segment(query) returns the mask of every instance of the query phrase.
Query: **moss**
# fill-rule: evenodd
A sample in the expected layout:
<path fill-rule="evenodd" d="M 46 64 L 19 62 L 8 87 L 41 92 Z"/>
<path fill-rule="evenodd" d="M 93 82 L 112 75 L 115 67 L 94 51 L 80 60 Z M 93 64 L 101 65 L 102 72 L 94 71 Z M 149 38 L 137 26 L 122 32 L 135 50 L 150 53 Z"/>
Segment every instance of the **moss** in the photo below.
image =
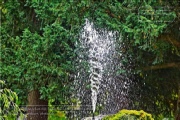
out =
<path fill-rule="evenodd" d="M 152 117 L 152 115 L 143 111 L 143 110 L 138 111 L 136 110 L 128 110 L 124 109 L 122 110 L 117 113 L 116 114 L 104 117 L 103 120 L 154 120 Z"/>

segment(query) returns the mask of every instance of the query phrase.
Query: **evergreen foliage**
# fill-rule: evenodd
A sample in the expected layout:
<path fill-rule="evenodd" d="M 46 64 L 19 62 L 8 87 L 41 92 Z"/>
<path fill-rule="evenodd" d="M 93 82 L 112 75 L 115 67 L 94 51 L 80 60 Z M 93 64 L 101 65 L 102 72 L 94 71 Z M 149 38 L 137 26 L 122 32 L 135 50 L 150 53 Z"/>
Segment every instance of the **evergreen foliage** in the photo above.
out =
<path fill-rule="evenodd" d="M 173 102 L 173 114 L 175 115 L 177 111 L 177 99 L 179 98 L 178 91 L 180 84 L 179 80 L 180 76 L 179 65 L 180 57 L 180 41 L 179 26 L 180 22 L 179 5 L 180 4 L 178 0 L 170 1 L 163 1 L 159 0 L 155 1 L 140 1 L 114 0 L 63 0 L 59 1 L 37 0 L 2 0 L 0 4 L 1 17 L 0 36 L 1 49 L 0 52 L 0 76 L 2 80 L 6 81 L 8 88 L 10 88 L 18 94 L 21 104 L 25 104 L 26 102 L 28 91 L 37 89 L 40 91 L 42 99 L 53 99 L 61 102 L 66 101 L 67 96 L 70 96 L 70 83 L 73 81 L 70 75 L 77 71 L 74 71 L 75 45 L 78 39 L 82 27 L 86 18 L 95 23 L 97 28 L 104 28 L 116 31 L 122 34 L 123 38 L 123 43 L 128 47 L 123 50 L 133 58 L 135 58 L 133 62 L 134 66 L 134 72 L 137 76 L 137 81 L 139 88 L 148 92 L 149 96 L 142 97 L 143 105 L 148 106 L 151 101 L 154 101 L 156 108 L 163 108 L 160 106 L 165 106 L 165 111 L 172 111 L 171 105 Z M 165 88 L 167 82 L 169 87 Z M 168 92 L 163 92 L 166 88 Z M 143 107 L 137 103 L 138 107 Z M 162 76 L 169 74 L 168 77 Z M 58 93 L 63 93 L 63 95 Z"/>

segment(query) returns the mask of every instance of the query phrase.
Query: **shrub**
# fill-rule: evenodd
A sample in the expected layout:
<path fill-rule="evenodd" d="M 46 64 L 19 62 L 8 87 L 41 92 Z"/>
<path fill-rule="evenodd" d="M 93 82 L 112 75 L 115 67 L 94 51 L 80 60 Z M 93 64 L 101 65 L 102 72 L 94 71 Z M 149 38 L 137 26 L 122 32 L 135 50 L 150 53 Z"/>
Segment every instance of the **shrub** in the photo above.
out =
<path fill-rule="evenodd" d="M 134 110 L 128 110 L 124 109 L 122 110 L 117 113 L 113 115 L 110 115 L 103 118 L 103 120 L 154 120 L 152 117 L 152 115 L 143 111 L 143 110 L 138 111 Z"/>

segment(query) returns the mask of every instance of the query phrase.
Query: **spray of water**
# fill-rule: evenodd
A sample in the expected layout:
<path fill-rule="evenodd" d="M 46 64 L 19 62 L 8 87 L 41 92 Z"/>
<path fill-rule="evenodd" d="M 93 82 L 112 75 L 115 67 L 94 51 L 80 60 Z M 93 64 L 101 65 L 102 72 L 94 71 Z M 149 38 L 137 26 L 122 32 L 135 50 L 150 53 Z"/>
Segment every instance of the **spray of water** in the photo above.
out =
<path fill-rule="evenodd" d="M 95 113 L 97 106 L 103 106 L 103 110 L 101 110 L 101 114 L 110 114 L 115 113 L 121 109 L 128 107 L 128 99 L 127 99 L 129 88 L 131 81 L 126 75 L 117 74 L 118 69 L 122 71 L 128 69 L 120 62 L 124 57 L 122 51 L 123 47 L 123 43 L 121 43 L 121 38 L 118 32 L 109 31 L 105 29 L 97 29 L 93 23 L 88 20 L 86 20 L 84 27 L 83 27 L 79 41 L 77 44 L 78 50 L 76 51 L 78 56 L 77 61 L 77 73 L 75 77 L 75 85 L 76 97 L 82 102 L 81 104 L 85 105 L 92 104 L 92 109 Z"/>
<path fill-rule="evenodd" d="M 93 112 L 95 112 L 97 100 L 97 97 L 99 92 L 99 88 L 101 84 L 102 79 L 102 75 L 104 71 L 102 70 L 106 69 L 106 62 L 108 57 L 107 56 L 110 52 L 112 49 L 113 41 L 109 38 L 112 37 L 113 32 L 106 32 L 106 35 L 102 37 L 101 36 L 99 32 L 94 29 L 94 25 L 87 20 L 86 21 L 86 25 L 84 28 L 84 34 L 82 34 L 82 39 L 80 40 L 87 40 L 85 41 L 81 41 L 82 45 L 84 45 L 84 47 L 89 46 L 88 55 L 88 60 L 90 67 L 90 74 L 89 78 L 91 83 L 91 97 L 93 109 Z"/>

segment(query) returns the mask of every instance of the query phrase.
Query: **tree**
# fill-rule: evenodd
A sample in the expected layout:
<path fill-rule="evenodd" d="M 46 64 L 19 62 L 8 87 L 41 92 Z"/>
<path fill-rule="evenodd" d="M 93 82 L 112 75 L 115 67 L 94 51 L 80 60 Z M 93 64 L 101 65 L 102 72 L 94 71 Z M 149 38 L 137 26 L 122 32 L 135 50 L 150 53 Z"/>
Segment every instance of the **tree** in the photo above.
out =
<path fill-rule="evenodd" d="M 178 117 L 178 110 L 177 97 L 178 93 L 180 72 L 179 71 L 179 45 L 180 41 L 179 26 L 180 21 L 179 18 L 179 1 L 168 2 L 170 1 L 157 1 L 155 2 L 151 1 L 147 2 L 143 1 L 129 2 L 125 0 L 123 1 L 109 1 L 93 2 L 94 6 L 91 10 L 93 11 L 90 17 L 95 22 L 98 27 L 105 27 L 112 30 L 119 31 L 123 36 L 123 43 L 128 47 L 122 50 L 127 54 L 127 59 L 130 55 L 133 59 L 134 71 L 136 73 L 138 84 L 134 89 L 137 89 L 140 85 L 139 89 L 143 89 L 140 93 L 143 98 L 138 100 L 143 104 L 137 109 L 147 109 L 147 107 L 155 107 L 156 111 L 151 110 L 151 112 L 155 112 L 156 115 L 159 114 L 158 110 L 165 114 L 168 112 L 173 111 L 174 115 Z M 148 91 L 143 94 L 143 90 Z M 168 89 L 166 93 L 164 89 Z M 165 88 L 166 85 L 169 88 Z M 147 106 L 146 108 L 142 106 Z M 162 105 L 164 107 L 162 110 Z M 153 104 L 149 104 L 153 102 Z"/>
<path fill-rule="evenodd" d="M 127 42 L 128 40 L 132 49 L 133 50 L 129 50 L 130 54 L 133 55 L 136 72 L 139 77 L 136 78 L 139 79 L 138 84 L 140 86 L 140 96 L 143 97 L 137 100 L 141 105 L 138 104 L 138 109 L 150 110 L 156 114 L 163 113 L 166 115 L 171 114 L 171 110 L 175 116 L 179 116 L 178 109 L 178 93 L 180 72 L 179 69 L 179 49 L 180 51 L 179 45 L 180 41 L 179 40 L 180 36 L 179 35 L 179 22 L 180 24 L 179 15 L 179 2 L 177 1 L 172 2 L 164 1 L 164 2 L 160 1 L 155 3 L 151 2 L 147 3 L 146 5 L 142 5 L 143 3 L 139 6 L 135 3 L 130 4 L 137 9 L 136 7 L 139 7 L 138 16 L 136 12 L 132 12 L 132 16 L 128 15 L 125 27 L 125 32 L 128 37 Z M 170 12 L 165 12 L 165 10 L 168 11 Z M 170 6 L 174 6 L 173 8 Z"/>
<path fill-rule="evenodd" d="M 7 82 L 9 87 L 16 91 L 20 98 L 26 104 L 25 100 L 28 100 L 28 106 L 27 110 L 28 114 L 28 119 L 35 120 L 46 120 L 48 116 L 48 99 L 54 99 L 62 101 L 64 97 L 57 93 L 62 93 L 66 94 L 67 84 L 72 81 L 69 78 L 70 74 L 73 70 L 72 63 L 74 56 L 73 48 L 76 36 L 78 36 L 73 34 L 74 28 L 71 27 L 70 20 L 63 11 L 69 9 L 69 3 L 64 2 L 60 3 L 52 2 L 52 3 L 41 1 L 31 1 L 14 0 L 10 1 L 3 1 L 1 4 L 2 17 L 1 24 L 1 64 L 1 79 Z"/>

